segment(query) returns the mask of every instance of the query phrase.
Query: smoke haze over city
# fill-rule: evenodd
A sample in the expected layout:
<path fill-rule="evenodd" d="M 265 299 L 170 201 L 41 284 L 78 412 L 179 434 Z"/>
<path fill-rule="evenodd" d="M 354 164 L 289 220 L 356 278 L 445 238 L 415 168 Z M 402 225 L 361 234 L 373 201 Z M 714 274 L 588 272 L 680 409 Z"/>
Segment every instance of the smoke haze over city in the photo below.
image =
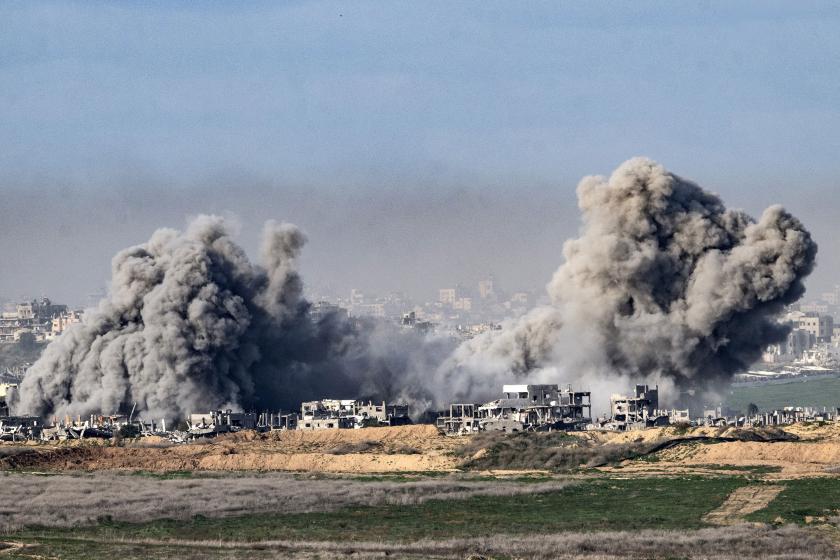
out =
<path fill-rule="evenodd" d="M 0 551 L 0 558 L 195 559 L 341 558 L 599 560 L 674 558 L 689 560 L 840 559 L 840 56 L 840 3 L 827 0 L 554 0 L 510 1 L 300 0 L 207 1 L 0 0 Z"/>
<path fill-rule="evenodd" d="M 310 239 L 299 266 L 310 291 L 346 294 L 354 287 L 371 294 L 404 291 L 417 300 L 434 299 L 437 288 L 476 281 L 492 274 L 505 289 L 540 291 L 559 263 L 558 247 L 580 229 L 574 191 L 580 176 L 609 173 L 626 158 L 641 154 L 661 162 L 755 217 L 776 202 L 804 221 L 823 250 L 808 286 L 816 293 L 829 288 L 840 274 L 837 215 L 840 80 L 831 69 L 840 53 L 837 9 L 828 5 L 762 3 L 760 10 L 720 3 L 688 5 L 665 11 L 656 2 L 635 7 L 568 5 L 560 12 L 538 2 L 511 14 L 495 4 L 384 6 L 370 3 L 294 2 L 278 6 L 262 2 L 236 12 L 222 2 L 198 9 L 153 2 L 150 6 L 6 3 L 0 9 L 3 78 L 0 82 L 0 216 L 6 228 L 0 239 L 0 258 L 9 265 L 0 279 L 0 296 L 10 301 L 44 295 L 79 306 L 107 286 L 109 258 L 122 248 L 143 242 L 156 227 L 180 227 L 191 215 L 216 214 L 239 220 L 239 244 L 256 257 L 263 221 L 280 217 L 298 225 Z"/>
<path fill-rule="evenodd" d="M 716 390 L 757 360 L 766 346 L 786 340 L 791 328 L 776 322 L 785 305 L 796 302 L 804 293 L 803 280 L 812 271 L 818 247 L 802 224 L 780 206 L 768 207 L 757 221 L 742 212 L 727 210 L 720 199 L 648 159 L 636 158 L 623 163 L 610 177 L 584 177 L 577 189 L 584 225 L 580 237 L 564 243 L 564 259 L 547 288 L 552 303 L 538 307 L 462 343 L 417 329 L 414 312 L 403 316 L 402 330 L 378 321 L 354 322 L 336 306 L 311 315 L 296 264 L 306 236 L 294 225 L 265 222 L 260 264 L 255 266 L 233 240 L 223 218 L 203 215 L 194 219 L 185 231 L 158 229 L 147 243 L 121 251 L 112 260 L 112 281 L 109 295 L 51 344 L 29 370 L 10 402 L 17 413 L 89 415 L 103 410 L 125 410 L 131 402 L 150 414 L 177 418 L 201 408 L 280 408 L 331 390 L 360 391 L 372 398 L 410 402 L 416 414 L 443 406 L 448 398 L 464 401 L 486 398 L 505 381 L 538 381 L 547 376 L 587 385 L 599 378 L 615 384 L 632 377 L 665 383 L 679 389 Z M 483 298 L 492 288 L 485 283 Z"/>

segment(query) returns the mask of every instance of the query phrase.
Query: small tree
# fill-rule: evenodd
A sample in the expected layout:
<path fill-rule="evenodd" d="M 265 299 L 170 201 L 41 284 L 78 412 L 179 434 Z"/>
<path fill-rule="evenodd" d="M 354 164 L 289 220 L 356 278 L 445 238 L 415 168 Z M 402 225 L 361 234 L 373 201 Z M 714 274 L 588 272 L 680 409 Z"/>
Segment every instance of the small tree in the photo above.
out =
<path fill-rule="evenodd" d="M 26 350 L 34 349 L 37 345 L 36 337 L 32 332 L 26 331 L 20 333 L 18 340 L 20 347 Z"/>
<path fill-rule="evenodd" d="M 753 416 L 759 413 L 759 409 L 757 405 L 753 403 L 749 403 L 748 407 L 747 408 L 747 416 Z"/>
<path fill-rule="evenodd" d="M 374 417 L 367 417 L 362 420 L 361 425 L 363 428 L 372 427 L 377 427 L 381 425 L 378 419 Z"/>
<path fill-rule="evenodd" d="M 137 438 L 140 434 L 140 429 L 137 425 L 133 424 L 124 424 L 120 426 L 119 433 L 122 438 Z"/>

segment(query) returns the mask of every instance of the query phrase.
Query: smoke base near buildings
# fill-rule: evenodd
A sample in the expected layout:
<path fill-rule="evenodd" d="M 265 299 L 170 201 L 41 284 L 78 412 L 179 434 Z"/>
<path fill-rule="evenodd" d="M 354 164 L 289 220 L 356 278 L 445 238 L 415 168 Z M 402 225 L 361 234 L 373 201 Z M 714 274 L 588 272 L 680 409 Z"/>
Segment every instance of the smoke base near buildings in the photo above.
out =
<path fill-rule="evenodd" d="M 254 264 L 234 241 L 223 219 L 213 216 L 198 216 L 185 231 L 157 230 L 147 243 L 122 251 L 113 258 L 111 293 L 81 322 L 52 343 L 27 374 L 11 405 L 18 413 L 82 415 L 124 409 L 133 403 L 152 416 L 179 417 L 192 410 L 220 407 L 273 408 L 296 406 L 299 401 L 335 393 L 409 401 L 419 411 L 455 400 L 478 400 L 496 393 L 501 384 L 514 380 L 608 386 L 618 379 L 653 380 L 668 386 L 714 388 L 757 359 L 763 348 L 787 335 L 775 315 L 804 292 L 802 281 L 813 269 L 817 248 L 804 226 L 780 206 L 769 207 L 757 221 L 741 212 L 726 209 L 720 199 L 647 159 L 625 161 L 610 178 L 584 177 L 577 190 L 584 225 L 580 236 L 563 244 L 563 262 L 546 288 L 552 303 L 457 347 L 449 340 L 328 315 L 313 322 L 295 264 L 306 238 L 295 226 L 270 222 L 265 225 L 260 264 Z"/>
<path fill-rule="evenodd" d="M 610 177 L 586 177 L 576 189 L 584 222 L 580 236 L 563 244 L 564 261 L 546 288 L 552 304 L 538 308 L 497 332 L 473 339 L 456 350 L 445 369 L 447 379 L 492 379 L 497 384 L 512 373 L 537 380 L 558 379 L 611 386 L 616 379 L 659 382 L 669 389 L 692 388 L 712 391 L 757 360 L 765 347 L 786 337 L 788 328 L 777 321 L 778 312 L 804 294 L 803 279 L 814 269 L 817 247 L 802 223 L 779 206 L 768 207 L 757 221 L 740 211 L 728 210 L 717 196 L 645 159 L 639 158 L 624 162 Z"/>

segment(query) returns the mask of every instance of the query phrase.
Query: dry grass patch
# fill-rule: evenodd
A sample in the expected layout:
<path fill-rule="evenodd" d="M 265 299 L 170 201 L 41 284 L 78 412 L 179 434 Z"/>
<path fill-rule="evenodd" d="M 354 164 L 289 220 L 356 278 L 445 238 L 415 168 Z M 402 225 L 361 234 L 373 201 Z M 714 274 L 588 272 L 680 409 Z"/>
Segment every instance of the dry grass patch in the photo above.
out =
<path fill-rule="evenodd" d="M 390 481 L 362 481 L 343 478 L 303 480 L 288 474 L 274 473 L 236 476 L 230 475 L 173 476 L 169 478 L 98 472 L 84 475 L 58 475 L 42 476 L 6 473 L 0 479 L 0 529 L 9 532 L 28 526 L 67 527 L 94 523 L 103 519 L 133 523 L 162 519 L 190 519 L 197 515 L 208 517 L 225 517 L 267 512 L 282 514 L 333 511 L 349 506 L 371 506 L 387 504 L 406 505 L 422 504 L 429 500 L 458 500 L 479 496 L 506 496 L 556 491 L 568 487 L 572 482 L 561 480 L 529 484 L 491 480 L 463 480 L 453 477 L 402 482 Z"/>
<path fill-rule="evenodd" d="M 347 542 L 266 540 L 254 542 L 208 541 L 171 539 L 142 539 L 78 540 L 71 538 L 61 541 L 44 540 L 36 552 L 43 554 L 61 552 L 63 557 L 74 557 L 65 553 L 73 544 L 91 554 L 110 554 L 128 560 L 155 557 L 155 549 L 159 547 L 175 554 L 180 558 L 282 558 L 304 560 L 351 557 L 357 560 L 390 558 L 454 560 L 475 559 L 526 558 L 536 560 L 639 560 L 646 559 L 727 560 L 791 560 L 838 559 L 840 555 L 831 542 L 810 531 L 792 525 L 776 529 L 765 526 L 739 526 L 689 531 L 670 531 L 648 530 L 628 532 L 573 533 L 516 535 L 497 535 L 483 538 L 427 539 L 411 542 Z M 136 554 L 125 554 L 126 550 L 143 551 Z"/>

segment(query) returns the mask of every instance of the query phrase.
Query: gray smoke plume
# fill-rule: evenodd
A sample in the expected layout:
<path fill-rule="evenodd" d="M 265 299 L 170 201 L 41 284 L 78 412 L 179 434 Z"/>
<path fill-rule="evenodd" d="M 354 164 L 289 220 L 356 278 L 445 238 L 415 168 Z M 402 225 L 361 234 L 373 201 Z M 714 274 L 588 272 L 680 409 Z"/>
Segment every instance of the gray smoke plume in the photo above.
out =
<path fill-rule="evenodd" d="M 154 417 L 179 418 L 192 411 L 221 407 L 268 409 L 297 407 L 300 401 L 329 395 L 411 399 L 424 405 L 423 391 L 412 386 L 415 366 L 425 365 L 421 356 L 445 355 L 449 348 L 444 340 L 426 339 L 410 333 L 391 333 L 373 324 L 346 320 L 334 313 L 314 322 L 310 317 L 295 262 L 306 238 L 292 225 L 269 222 L 265 225 L 261 266 L 254 265 L 232 239 L 222 218 L 200 215 L 184 233 L 169 229 L 158 230 L 147 243 L 119 252 L 112 261 L 112 282 L 109 297 L 49 346 L 25 376 L 11 404 L 16 412 L 43 415 L 83 415 L 129 409 L 136 402 L 139 410 Z"/>
<path fill-rule="evenodd" d="M 784 306 L 797 300 L 804 292 L 803 281 L 814 265 L 817 247 L 805 227 L 778 205 L 768 208 L 757 221 L 739 211 L 727 210 L 719 198 L 647 159 L 638 158 L 623 163 L 608 180 L 602 177 L 584 177 L 577 190 L 583 221 L 582 235 L 564 244 L 564 261 L 547 287 L 552 305 L 537 309 L 500 331 L 487 333 L 462 345 L 437 373 L 442 382 L 455 387 L 456 393 L 471 394 L 498 391 L 498 384 L 513 377 L 536 380 L 620 377 L 638 380 L 649 379 L 682 387 L 711 388 L 752 364 L 767 345 L 783 340 L 789 330 L 775 319 Z"/>
<path fill-rule="evenodd" d="M 803 279 L 813 268 L 817 247 L 800 222 L 778 206 L 768 208 L 757 222 L 742 212 L 727 210 L 720 199 L 646 159 L 633 159 L 620 166 L 610 178 L 586 177 L 577 188 L 584 224 L 580 238 L 565 242 L 564 261 L 547 287 L 552 304 L 458 346 L 444 337 L 428 337 L 371 321 L 348 320 L 334 313 L 313 322 L 295 263 L 305 239 L 299 229 L 287 224 L 266 223 L 261 265 L 254 265 L 233 241 L 220 217 L 199 216 L 184 233 L 168 229 L 157 231 L 147 243 L 123 251 L 114 258 L 111 292 L 98 308 L 51 344 L 27 373 L 11 403 L 16 413 L 84 415 L 128 409 L 133 402 L 148 415 L 178 418 L 189 412 L 222 406 L 253 409 L 297 408 L 300 401 L 327 396 L 384 398 L 408 401 L 416 413 L 457 400 L 473 401 L 497 395 L 502 384 L 518 380 L 540 382 L 574 381 L 578 386 L 604 390 L 604 379 L 650 380 L 683 387 L 710 388 L 753 363 L 767 345 L 783 339 L 788 330 L 776 321 L 777 313 L 804 293 Z"/>

